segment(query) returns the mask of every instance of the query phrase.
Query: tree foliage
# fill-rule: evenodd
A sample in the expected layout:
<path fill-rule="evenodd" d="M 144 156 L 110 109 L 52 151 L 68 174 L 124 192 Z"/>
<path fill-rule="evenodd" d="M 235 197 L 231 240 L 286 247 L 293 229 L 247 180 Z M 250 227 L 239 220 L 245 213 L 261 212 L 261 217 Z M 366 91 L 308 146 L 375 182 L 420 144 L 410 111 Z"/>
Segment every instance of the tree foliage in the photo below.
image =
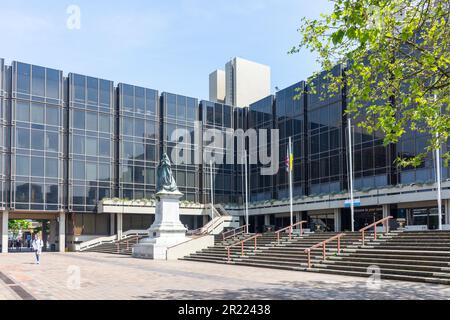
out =
<path fill-rule="evenodd" d="M 26 220 L 9 220 L 8 223 L 8 229 L 12 231 L 13 235 L 17 236 L 18 232 L 22 230 L 22 231 L 30 229 L 32 223 Z"/>
<path fill-rule="evenodd" d="M 328 90 L 336 93 L 344 83 L 347 87 L 347 112 L 353 116 L 364 119 L 359 125 L 370 132 L 381 131 L 385 139 L 385 145 L 398 142 L 400 138 L 412 132 L 426 135 L 429 139 L 425 149 L 414 157 L 398 159 L 399 164 L 418 166 L 429 153 L 448 143 L 450 128 L 450 0 L 334 0 L 334 10 L 329 14 L 322 14 L 319 19 L 303 19 L 299 31 L 301 35 L 300 44 L 292 49 L 290 53 L 297 53 L 304 49 L 317 53 L 318 61 L 324 70 L 329 71 L 338 63 L 346 64 L 345 76 L 327 73 L 330 84 Z M 443 158 L 447 166 L 450 158 L 450 151 L 443 152 Z"/>

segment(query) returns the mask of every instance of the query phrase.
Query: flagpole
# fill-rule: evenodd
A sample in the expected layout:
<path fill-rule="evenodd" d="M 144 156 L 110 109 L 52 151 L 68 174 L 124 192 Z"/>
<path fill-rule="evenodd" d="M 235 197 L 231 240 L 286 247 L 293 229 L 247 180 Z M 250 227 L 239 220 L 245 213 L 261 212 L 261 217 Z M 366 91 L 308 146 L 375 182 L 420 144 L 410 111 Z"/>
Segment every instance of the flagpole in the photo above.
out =
<path fill-rule="evenodd" d="M 291 158 L 293 153 L 292 150 L 292 137 L 289 137 L 289 155 L 288 153 L 289 161 L 289 175 L 290 195 L 290 212 L 291 232 L 292 235 L 292 225 L 294 224 L 293 217 L 293 176 L 292 178 L 293 167 L 292 169 L 293 163 L 292 158 Z"/>
<path fill-rule="evenodd" d="M 245 166 L 245 205 L 246 223 L 246 232 L 248 235 L 249 231 L 249 221 L 248 202 L 248 176 L 247 157 L 247 150 L 245 150 L 244 160 Z"/>
<path fill-rule="evenodd" d="M 214 161 L 210 160 L 210 171 L 211 179 L 210 177 L 211 189 L 211 216 L 213 220 L 215 218 L 214 209 L 214 189 L 213 172 L 213 162 Z"/>
<path fill-rule="evenodd" d="M 353 156 L 352 135 L 352 126 L 351 117 L 352 116 L 348 115 L 348 133 L 349 139 L 348 137 L 349 147 L 349 172 L 350 190 L 351 212 L 351 229 L 353 233 L 355 230 L 355 218 L 354 197 L 353 176 Z"/>
<path fill-rule="evenodd" d="M 442 201 L 441 180 L 441 171 L 440 150 L 440 145 L 436 150 L 436 174 L 437 190 L 438 210 L 438 220 L 439 218 L 438 225 L 438 230 L 442 231 L 443 227 L 442 222 Z M 437 95 L 434 95 L 434 100 L 436 104 L 437 101 Z M 439 136 L 437 133 L 436 136 L 439 140 Z"/>

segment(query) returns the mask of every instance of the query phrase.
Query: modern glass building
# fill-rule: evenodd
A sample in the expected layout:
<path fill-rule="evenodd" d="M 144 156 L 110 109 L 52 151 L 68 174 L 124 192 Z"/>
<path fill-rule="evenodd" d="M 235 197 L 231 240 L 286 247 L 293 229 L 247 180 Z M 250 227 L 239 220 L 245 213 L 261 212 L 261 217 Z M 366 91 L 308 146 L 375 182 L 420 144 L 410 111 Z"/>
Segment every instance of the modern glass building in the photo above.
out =
<path fill-rule="evenodd" d="M 339 231 L 350 229 L 350 210 L 344 205 L 349 196 L 348 145 L 345 86 L 334 94 L 328 93 L 325 73 L 312 78 L 316 91 L 302 81 L 252 104 L 247 108 L 234 107 L 184 96 L 121 83 L 116 86 L 110 81 L 70 72 L 66 78 L 62 71 L 14 61 L 8 67 L 0 58 L 0 211 L 3 220 L 21 218 L 50 221 L 53 236 L 60 247 L 132 229 L 147 229 L 154 219 L 153 215 L 136 212 L 104 213 L 102 200 L 137 200 L 154 198 L 156 186 L 156 170 L 162 153 L 166 152 L 174 163 L 172 169 L 180 191 L 184 194 L 182 220 L 190 229 L 200 227 L 210 218 L 211 164 L 203 162 L 203 151 L 213 148 L 217 154 L 225 154 L 225 148 L 212 147 L 201 133 L 211 128 L 225 137 L 226 132 L 268 129 L 279 129 L 279 171 L 273 176 L 261 175 L 262 162 L 248 165 L 249 211 L 251 230 L 261 232 L 264 226 L 284 227 L 290 223 L 289 182 L 285 164 L 289 136 L 293 139 L 294 162 L 293 184 L 295 221 L 308 220 L 308 228 Z M 435 180 L 436 176 L 435 158 L 431 155 L 417 168 L 398 168 L 394 162 L 397 156 L 412 156 L 424 151 L 428 136 L 408 133 L 395 145 L 383 146 L 383 136 L 378 132 L 370 134 L 358 127 L 357 118 L 353 123 L 353 162 L 355 198 L 361 199 L 361 206 L 356 209 L 356 227 L 362 226 L 388 214 L 405 218 L 410 227 L 436 229 L 438 220 Z M 224 162 L 213 165 L 214 202 L 245 223 L 245 169 L 238 148 L 244 148 L 257 155 L 261 147 L 261 136 L 255 142 L 248 138 L 241 147 L 235 136 L 233 154 L 234 164 Z M 442 165 L 442 182 L 445 213 L 444 223 L 450 225 L 450 170 Z M 343 66 L 333 68 L 335 74 L 346 74 Z"/>
<path fill-rule="evenodd" d="M 173 173 L 180 191 L 184 194 L 183 200 L 194 202 L 201 202 L 200 183 L 200 165 L 193 164 L 195 157 L 195 152 L 201 149 L 201 145 L 195 143 L 194 130 L 195 132 L 195 123 L 200 121 L 200 108 L 197 99 L 179 95 L 163 92 L 161 98 L 161 102 L 160 123 L 162 123 L 161 136 L 161 152 L 166 152 L 175 164 L 173 167 Z M 181 161 L 184 157 L 192 161 Z"/>
<path fill-rule="evenodd" d="M 63 95 L 63 76 L 61 71 L 46 68 L 18 62 L 13 62 L 12 67 L 11 125 L 11 196 L 10 207 L 16 211 L 33 211 L 58 212 L 64 209 L 63 194 L 64 184 L 63 161 L 64 163 L 63 146 L 64 131 L 63 126 L 63 112 L 64 108 Z"/>

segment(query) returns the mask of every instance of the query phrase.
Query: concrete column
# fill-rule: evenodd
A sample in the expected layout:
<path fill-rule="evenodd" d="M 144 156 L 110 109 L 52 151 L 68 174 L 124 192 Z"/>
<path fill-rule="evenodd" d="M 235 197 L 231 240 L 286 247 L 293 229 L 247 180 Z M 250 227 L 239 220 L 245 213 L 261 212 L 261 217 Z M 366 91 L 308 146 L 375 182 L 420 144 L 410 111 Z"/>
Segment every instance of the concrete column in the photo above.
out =
<path fill-rule="evenodd" d="M 65 229 L 66 225 L 66 216 L 65 212 L 60 212 L 59 217 L 59 252 L 64 253 L 65 251 L 66 243 L 65 245 L 66 239 Z"/>
<path fill-rule="evenodd" d="M 266 225 L 270 225 L 270 215 L 265 215 L 264 218 L 264 224 Z"/>
<path fill-rule="evenodd" d="M 391 214 L 390 205 L 384 205 L 382 206 L 383 210 L 383 218 L 386 218 L 390 216 Z"/>
<path fill-rule="evenodd" d="M 203 226 L 202 227 L 206 225 L 208 222 L 208 217 L 209 216 L 205 215 L 203 217 Z"/>
<path fill-rule="evenodd" d="M 197 230 L 198 228 L 198 217 L 196 216 L 192 217 L 194 218 L 193 221 L 193 230 Z"/>
<path fill-rule="evenodd" d="M 334 209 L 334 224 L 335 232 L 340 232 L 342 231 L 342 227 L 341 218 L 342 220 L 341 214 L 342 210 L 338 208 L 336 209 Z"/>
<path fill-rule="evenodd" d="M 116 234 L 115 225 L 115 214 L 110 214 L 110 236 L 112 236 Z"/>
<path fill-rule="evenodd" d="M 118 213 L 117 216 L 117 233 L 118 239 L 120 239 L 122 238 L 123 228 L 123 215 L 122 213 Z"/>
<path fill-rule="evenodd" d="M 55 220 L 51 220 L 50 223 L 50 232 L 48 240 L 50 244 L 50 245 L 55 244 L 56 244 L 56 241 L 58 232 L 58 228 L 57 221 Z"/>
<path fill-rule="evenodd" d="M 450 199 L 449 199 L 445 201 L 445 224 L 450 225 Z"/>
<path fill-rule="evenodd" d="M 2 246 L 2 253 L 8 253 L 8 227 L 9 213 L 7 210 L 2 213 L 2 232 L 1 236 Z"/>

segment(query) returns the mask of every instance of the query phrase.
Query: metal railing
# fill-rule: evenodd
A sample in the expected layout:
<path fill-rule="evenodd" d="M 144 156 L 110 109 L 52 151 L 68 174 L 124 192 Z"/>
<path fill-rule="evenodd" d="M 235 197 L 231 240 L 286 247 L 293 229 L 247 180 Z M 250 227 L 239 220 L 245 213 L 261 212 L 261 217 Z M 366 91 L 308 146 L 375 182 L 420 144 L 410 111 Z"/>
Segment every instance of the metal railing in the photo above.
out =
<path fill-rule="evenodd" d="M 308 221 L 301 221 L 294 224 L 282 229 L 275 232 L 277 236 L 277 241 L 279 245 L 280 241 L 280 234 L 285 231 L 288 230 L 289 230 L 289 239 L 292 240 L 293 227 L 300 226 L 300 235 L 303 235 L 303 225 L 308 223 L 306 222 Z"/>
<path fill-rule="evenodd" d="M 322 247 L 323 262 L 324 261 L 326 261 L 326 245 L 331 242 L 337 240 L 338 242 L 337 248 L 338 254 L 341 252 L 341 238 L 346 235 L 345 233 L 341 233 L 331 238 L 317 244 L 309 248 L 304 251 L 308 256 L 308 269 L 312 268 L 311 267 L 311 252 L 312 250 L 317 248 Z"/>
<path fill-rule="evenodd" d="M 358 231 L 362 233 L 362 244 L 364 247 L 365 243 L 365 232 L 370 229 L 373 228 L 374 228 L 374 240 L 377 240 L 377 226 L 382 223 L 386 233 L 389 233 L 389 221 L 394 218 L 391 216 L 384 218 Z"/>
<path fill-rule="evenodd" d="M 236 236 L 242 234 L 246 233 L 247 227 L 250 225 L 245 225 L 240 227 L 223 233 L 223 241 L 227 240 L 228 239 Z"/>
<path fill-rule="evenodd" d="M 130 250 L 130 245 L 135 245 L 139 243 L 140 238 L 141 237 L 137 235 L 130 239 L 119 241 L 116 243 L 116 247 L 117 253 L 120 253 L 124 248 L 124 246 L 126 250 Z"/>
<path fill-rule="evenodd" d="M 254 240 L 254 249 L 256 252 L 257 248 L 257 239 L 263 235 L 261 234 L 257 234 L 249 238 L 238 242 L 232 245 L 227 247 L 227 253 L 228 263 L 231 262 L 231 249 L 232 247 L 236 247 L 237 245 L 241 245 L 241 256 L 244 256 L 244 243 L 248 242 L 249 241 Z"/>

